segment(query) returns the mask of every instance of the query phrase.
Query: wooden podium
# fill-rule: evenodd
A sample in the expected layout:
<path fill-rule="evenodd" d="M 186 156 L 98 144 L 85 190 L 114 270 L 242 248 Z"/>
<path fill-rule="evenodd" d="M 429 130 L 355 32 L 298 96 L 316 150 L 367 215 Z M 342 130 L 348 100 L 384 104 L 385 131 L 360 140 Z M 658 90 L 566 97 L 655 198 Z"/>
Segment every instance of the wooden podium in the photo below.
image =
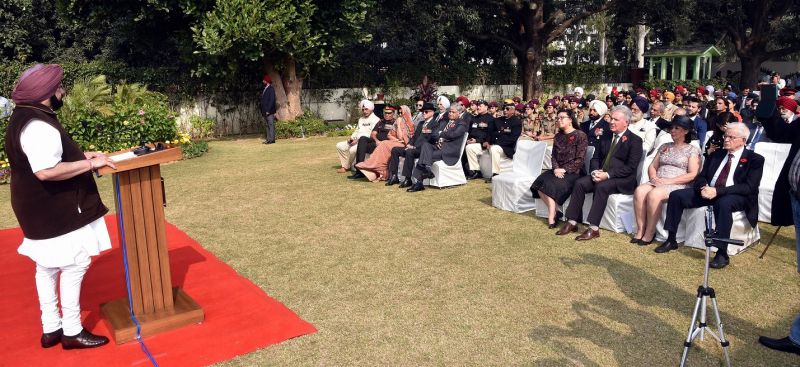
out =
<path fill-rule="evenodd" d="M 106 167 L 99 169 L 98 174 L 111 174 L 115 183 L 119 179 L 119 188 L 115 185 L 115 198 L 119 218 L 120 211 L 123 223 L 117 222 L 122 248 L 123 232 L 126 246 L 133 310 L 141 326 L 141 336 L 147 336 L 204 321 L 204 313 L 200 306 L 179 288 L 172 288 L 170 268 L 165 229 L 164 200 L 163 184 L 160 172 L 160 164 L 181 159 L 181 148 L 171 148 L 116 162 L 117 170 Z M 101 304 L 101 311 L 118 345 L 136 339 L 136 327 L 131 318 L 128 297 Z M 112 157 L 126 152 L 110 153 Z"/>

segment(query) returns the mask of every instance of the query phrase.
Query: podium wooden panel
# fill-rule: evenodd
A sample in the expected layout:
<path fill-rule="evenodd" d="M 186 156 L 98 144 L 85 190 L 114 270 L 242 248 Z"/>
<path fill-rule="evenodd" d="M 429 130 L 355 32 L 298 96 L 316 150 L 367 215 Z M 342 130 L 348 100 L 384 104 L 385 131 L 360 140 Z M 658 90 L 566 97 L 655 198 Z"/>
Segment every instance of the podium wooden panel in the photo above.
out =
<path fill-rule="evenodd" d="M 114 182 L 119 178 L 119 188 L 115 187 L 117 206 L 122 215 L 122 221 L 117 223 L 120 236 L 120 247 L 124 236 L 127 252 L 126 257 L 130 276 L 131 300 L 134 312 L 141 326 L 141 336 L 147 336 L 203 321 L 204 315 L 202 308 L 180 289 L 172 287 L 170 268 L 165 229 L 164 196 L 159 164 L 181 159 L 181 148 L 168 148 L 163 150 L 116 163 L 117 170 L 105 167 L 99 170 L 100 174 L 112 173 Z M 131 318 L 128 297 L 101 304 L 101 310 L 118 345 L 136 339 L 136 327 Z"/>

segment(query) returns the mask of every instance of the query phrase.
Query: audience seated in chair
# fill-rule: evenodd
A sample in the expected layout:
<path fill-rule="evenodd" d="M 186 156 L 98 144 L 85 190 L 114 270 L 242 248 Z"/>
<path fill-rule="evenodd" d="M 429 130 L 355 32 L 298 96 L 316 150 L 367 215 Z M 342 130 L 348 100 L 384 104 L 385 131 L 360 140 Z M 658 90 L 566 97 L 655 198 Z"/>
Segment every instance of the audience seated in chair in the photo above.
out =
<path fill-rule="evenodd" d="M 601 140 L 594 153 L 591 163 L 591 172 L 589 176 L 579 178 L 574 185 L 568 206 L 565 213 L 568 221 L 556 234 L 565 235 L 578 230 L 577 223 L 583 218 L 582 211 L 586 193 L 594 192 L 593 200 L 587 219 L 590 226 L 580 235 L 574 239 L 579 240 L 589 240 L 600 236 L 599 226 L 609 195 L 617 193 L 632 194 L 637 184 L 637 173 L 639 164 L 643 154 L 641 138 L 629 131 L 627 127 L 631 117 L 631 110 L 625 106 L 617 106 L 612 109 L 610 127 L 613 136 L 611 140 Z"/>
<path fill-rule="evenodd" d="M 504 105 L 504 116 L 493 120 L 489 130 L 489 140 L 484 143 L 484 148 L 490 152 L 492 160 L 492 176 L 499 174 L 501 169 L 500 164 L 501 160 L 506 159 L 512 159 L 515 152 L 516 143 L 522 132 L 522 122 L 516 114 L 516 106 L 512 103 L 508 103 Z M 486 181 L 491 183 L 491 177 Z"/>
<path fill-rule="evenodd" d="M 634 208 L 637 226 L 637 231 L 630 243 L 641 245 L 647 245 L 653 242 L 656 232 L 656 227 L 662 213 L 662 204 L 666 202 L 671 192 L 685 187 L 694 180 L 698 173 L 700 166 L 700 149 L 690 144 L 694 134 L 693 122 L 687 116 L 675 116 L 671 122 L 669 133 L 672 137 L 673 142 L 666 143 L 659 147 L 654 159 L 648 169 L 649 182 L 640 185 L 634 192 Z M 660 252 L 658 248 L 656 252 Z"/>
<path fill-rule="evenodd" d="M 558 225 L 557 208 L 567 200 L 577 179 L 586 173 L 584 168 L 588 143 L 588 139 L 585 133 L 581 131 L 573 114 L 567 110 L 560 110 L 557 115 L 559 132 L 555 135 L 551 160 L 553 169 L 545 172 L 538 176 L 531 186 L 533 197 L 542 199 L 548 207 L 548 220 L 549 228 L 553 229 Z"/>
<path fill-rule="evenodd" d="M 394 131 L 394 127 L 396 116 L 396 106 L 385 106 L 383 109 L 383 114 L 384 118 L 377 123 L 371 132 L 369 137 L 360 137 L 358 140 L 356 154 L 356 164 L 363 162 L 366 158 L 366 154 L 372 154 L 380 142 L 389 139 L 390 132 Z M 356 171 L 353 175 L 346 177 L 349 179 L 356 179 L 367 178 L 361 171 L 356 170 Z"/>
<path fill-rule="evenodd" d="M 405 147 L 392 147 L 388 170 L 390 177 L 386 184 L 388 187 L 399 183 L 399 162 L 401 157 L 404 157 L 404 162 L 402 175 L 404 178 L 404 182 L 400 184 L 400 188 L 410 187 L 412 184 L 411 178 L 414 162 L 419 156 L 420 152 L 419 148 L 423 142 L 428 140 L 433 132 L 437 130 L 439 123 L 435 121 L 434 106 L 430 103 L 424 103 L 421 109 L 423 114 L 423 121 L 418 123 L 410 141 Z"/>
<path fill-rule="evenodd" d="M 490 137 L 489 133 L 489 129 L 494 119 L 489 113 L 488 108 L 488 103 L 482 100 L 477 102 L 478 115 L 472 119 L 469 129 L 467 144 L 465 150 L 464 157 L 467 161 L 467 178 L 472 180 L 481 177 L 479 161 L 479 155 L 484 153 L 484 146 Z"/>
<path fill-rule="evenodd" d="M 404 105 L 400 107 L 401 115 L 395 121 L 393 130 L 389 132 L 387 139 L 379 142 L 371 155 L 366 161 L 356 164 L 356 168 L 360 170 L 369 180 L 375 182 L 387 180 L 389 174 L 388 165 L 391 155 L 392 148 L 404 148 L 408 143 L 413 133 L 413 120 L 411 116 L 411 112 L 408 106 Z"/>
<path fill-rule="evenodd" d="M 433 178 L 434 176 L 431 168 L 434 162 L 441 160 L 448 165 L 456 164 L 459 161 L 462 154 L 464 137 L 467 132 L 467 126 L 465 122 L 457 117 L 465 110 L 461 104 L 457 103 L 450 106 L 449 111 L 450 118 L 444 124 L 440 125 L 438 131 L 433 133 L 427 141 L 423 141 L 420 148 L 420 153 L 418 162 L 414 168 L 411 176 L 417 181 L 406 191 L 413 192 L 424 190 L 423 180 L 427 178 Z M 406 161 L 405 165 L 411 165 L 413 161 Z"/>
<path fill-rule="evenodd" d="M 339 173 L 345 173 L 349 171 L 353 165 L 354 160 L 356 159 L 357 147 L 358 142 L 361 137 L 369 137 L 374 127 L 381 120 L 373 113 L 374 105 L 371 101 L 366 100 L 362 100 L 359 104 L 362 116 L 358 121 L 356 129 L 351 135 L 348 140 L 337 143 L 336 147 L 338 152 L 341 166 L 337 171 Z"/>
<path fill-rule="evenodd" d="M 758 190 L 762 175 L 764 160 L 762 156 L 752 151 L 744 149 L 746 139 L 749 135 L 749 129 L 742 123 L 728 124 L 724 137 L 722 149 L 718 149 L 706 158 L 702 170 L 693 183 L 692 187 L 673 191 L 668 198 L 667 215 L 664 228 L 668 231 L 668 238 L 659 248 L 661 252 L 666 252 L 677 248 L 676 235 L 684 209 L 713 205 L 717 238 L 729 238 L 731 230 L 733 212 L 744 211 L 751 226 L 757 226 L 758 210 Z M 710 267 L 715 268 L 723 268 L 729 264 L 727 244 L 716 243 L 718 249 Z"/>

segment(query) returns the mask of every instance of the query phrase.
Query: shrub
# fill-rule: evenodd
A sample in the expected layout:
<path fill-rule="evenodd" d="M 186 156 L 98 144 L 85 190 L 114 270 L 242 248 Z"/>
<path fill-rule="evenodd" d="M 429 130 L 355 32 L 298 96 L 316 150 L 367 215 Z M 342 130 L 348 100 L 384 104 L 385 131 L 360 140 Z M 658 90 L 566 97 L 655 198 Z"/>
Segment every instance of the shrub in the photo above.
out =
<path fill-rule="evenodd" d="M 191 131 L 189 133 L 192 138 L 202 140 L 206 140 L 214 137 L 214 128 L 218 122 L 214 119 L 197 116 L 190 116 L 190 126 Z"/>
<path fill-rule="evenodd" d="M 316 135 L 324 135 L 329 131 L 335 130 L 335 128 L 328 125 L 318 116 L 311 114 L 305 113 L 299 116 L 295 120 L 287 121 L 276 121 L 276 138 L 292 138 Z"/>

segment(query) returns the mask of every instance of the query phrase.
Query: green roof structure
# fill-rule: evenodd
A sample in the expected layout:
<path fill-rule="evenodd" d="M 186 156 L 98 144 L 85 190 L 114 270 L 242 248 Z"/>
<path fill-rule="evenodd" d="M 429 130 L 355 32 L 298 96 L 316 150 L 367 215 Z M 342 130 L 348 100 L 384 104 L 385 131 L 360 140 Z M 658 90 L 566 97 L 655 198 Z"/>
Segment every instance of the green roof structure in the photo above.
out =
<path fill-rule="evenodd" d="M 649 72 L 652 79 L 669 80 L 682 80 L 691 79 L 695 80 L 704 79 L 710 79 L 712 71 L 712 58 L 721 56 L 722 54 L 714 45 L 688 45 L 686 46 L 678 46 L 654 49 L 644 55 L 644 57 L 649 59 Z M 687 73 L 691 76 L 691 78 L 687 78 Z"/>

